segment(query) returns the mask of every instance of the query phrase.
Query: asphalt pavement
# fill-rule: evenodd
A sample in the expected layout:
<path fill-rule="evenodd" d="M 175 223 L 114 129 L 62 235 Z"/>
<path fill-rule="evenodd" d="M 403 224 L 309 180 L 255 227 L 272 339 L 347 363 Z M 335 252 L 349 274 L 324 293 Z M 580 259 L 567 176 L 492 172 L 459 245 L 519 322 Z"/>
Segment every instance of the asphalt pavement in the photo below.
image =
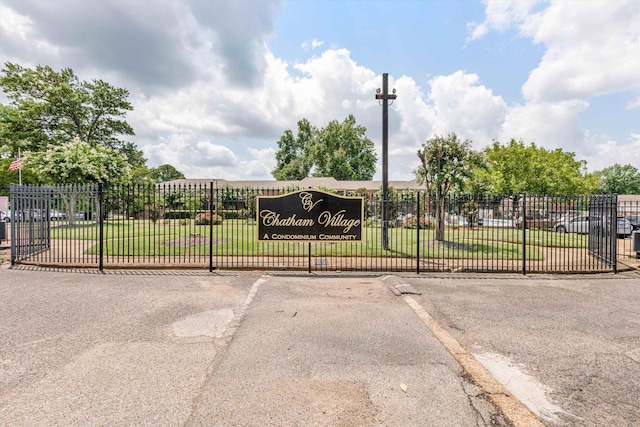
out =
<path fill-rule="evenodd" d="M 22 266 L 0 266 L 0 426 L 350 426 L 637 425 L 640 419 L 636 403 L 640 390 L 639 277 L 635 274 L 592 276 L 539 276 L 288 274 L 262 272 L 124 271 L 64 270 Z"/>

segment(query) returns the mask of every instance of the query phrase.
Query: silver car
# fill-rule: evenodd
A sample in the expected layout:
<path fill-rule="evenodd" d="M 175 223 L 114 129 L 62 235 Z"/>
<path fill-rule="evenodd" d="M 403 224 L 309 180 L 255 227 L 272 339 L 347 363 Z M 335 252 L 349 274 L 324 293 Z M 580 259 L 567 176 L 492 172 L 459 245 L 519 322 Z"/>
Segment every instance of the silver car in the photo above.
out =
<path fill-rule="evenodd" d="M 623 217 L 618 217 L 617 220 L 617 235 L 623 237 L 625 237 L 631 235 L 633 230 L 633 226 L 632 224 L 627 218 Z"/>
<path fill-rule="evenodd" d="M 591 217 L 586 214 L 582 214 L 567 220 L 562 221 L 556 224 L 554 228 L 556 232 L 567 233 L 571 233 L 588 234 L 589 232 L 590 224 L 598 224 L 602 219 L 598 217 Z M 625 217 L 617 217 L 616 233 L 618 236 L 623 237 L 630 235 L 633 229 L 631 224 Z"/>
<path fill-rule="evenodd" d="M 567 233 L 574 233 L 587 234 L 589 231 L 589 224 L 593 221 L 599 221 L 599 218 L 591 218 L 587 215 L 583 214 L 574 217 L 570 219 L 566 219 L 556 224 L 554 228 L 556 232 Z"/>

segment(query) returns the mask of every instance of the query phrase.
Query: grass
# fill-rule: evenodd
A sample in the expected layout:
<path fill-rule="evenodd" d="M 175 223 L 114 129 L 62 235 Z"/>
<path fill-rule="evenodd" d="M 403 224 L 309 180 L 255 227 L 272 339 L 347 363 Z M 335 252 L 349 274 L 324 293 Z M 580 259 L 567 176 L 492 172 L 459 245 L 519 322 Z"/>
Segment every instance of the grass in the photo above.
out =
<path fill-rule="evenodd" d="M 109 220 L 104 223 L 104 253 L 108 256 L 208 256 L 210 233 L 214 242 L 213 254 L 223 256 L 308 256 L 309 243 L 303 242 L 258 242 L 256 238 L 256 226 L 237 219 L 227 220 L 221 225 L 195 225 L 192 220 L 165 220 L 154 222 L 147 220 Z M 522 258 L 523 231 L 518 229 L 478 228 L 449 228 L 445 230 L 444 242 L 435 241 L 435 230 L 419 230 L 400 228 L 392 228 L 388 230 L 389 251 L 382 250 L 381 228 L 377 227 L 364 227 L 362 242 L 329 243 L 311 243 L 311 256 L 379 256 L 416 257 L 419 239 L 420 257 L 425 258 L 492 259 L 508 260 Z M 545 230 L 528 229 L 526 233 L 527 250 L 526 255 L 528 260 L 543 260 L 543 248 L 582 248 L 587 246 L 587 235 L 563 234 Z M 51 239 L 99 241 L 98 224 L 92 221 L 79 221 L 74 226 L 59 224 L 51 228 Z M 97 253 L 99 248 L 97 243 L 88 249 L 87 253 Z"/>

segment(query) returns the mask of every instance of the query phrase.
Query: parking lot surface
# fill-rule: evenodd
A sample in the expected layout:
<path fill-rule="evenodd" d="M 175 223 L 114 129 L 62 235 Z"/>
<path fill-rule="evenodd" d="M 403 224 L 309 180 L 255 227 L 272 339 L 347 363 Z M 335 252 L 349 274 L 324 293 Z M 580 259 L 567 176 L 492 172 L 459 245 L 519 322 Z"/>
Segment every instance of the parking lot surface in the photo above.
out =
<path fill-rule="evenodd" d="M 123 271 L 63 270 L 3 265 L 0 269 L 0 425 L 218 426 L 336 426 L 377 426 L 640 425 L 638 405 L 640 369 L 640 279 L 635 273 L 591 276 L 370 275 L 340 274 L 282 274 L 263 272 L 233 272 Z M 493 391 L 477 375 L 473 364 L 460 363 L 467 355 L 505 389 Z M 501 405 L 496 396 L 511 397 L 514 408 Z M 517 406 L 527 417 L 509 419 Z"/>
<path fill-rule="evenodd" d="M 360 425 L 456 426 L 467 425 L 508 425 L 502 414 L 465 375 L 461 367 L 404 302 L 392 293 L 386 283 L 377 276 L 272 276 L 255 273 L 225 274 L 166 272 L 68 272 L 27 267 L 8 269 L 4 266 L 2 272 L 0 315 L 1 330 L 0 425 L 182 426 L 187 425 L 255 426 Z"/>
<path fill-rule="evenodd" d="M 553 276 L 530 276 L 444 275 L 417 278 L 408 276 L 404 279 L 421 293 L 416 299 L 462 346 L 470 351 L 500 381 L 548 425 L 577 426 L 640 426 L 640 284 L 640 276 L 633 272 L 615 275 Z"/>

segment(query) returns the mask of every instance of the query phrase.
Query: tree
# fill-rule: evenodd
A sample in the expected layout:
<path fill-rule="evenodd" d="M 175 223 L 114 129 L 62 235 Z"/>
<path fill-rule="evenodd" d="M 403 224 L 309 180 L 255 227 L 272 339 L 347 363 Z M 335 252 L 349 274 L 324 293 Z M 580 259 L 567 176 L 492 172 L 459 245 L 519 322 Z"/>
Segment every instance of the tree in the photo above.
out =
<path fill-rule="evenodd" d="M 180 179 L 185 179 L 185 175 L 179 171 L 173 166 L 169 164 L 165 164 L 155 168 L 150 168 L 150 175 L 152 179 L 160 183 Z"/>
<path fill-rule="evenodd" d="M 623 166 L 618 164 L 613 165 L 595 173 L 599 176 L 599 192 L 605 194 L 640 194 L 640 173 L 637 168 L 629 164 Z"/>
<path fill-rule="evenodd" d="M 318 132 L 317 139 L 313 142 L 312 153 L 315 167 L 314 176 L 325 177 L 332 177 L 338 180 L 360 180 L 367 181 L 372 179 L 375 172 L 375 167 L 377 159 L 373 142 L 365 134 L 367 128 L 357 125 L 354 115 L 349 115 L 341 124 L 335 120 L 329 123 L 327 127 Z"/>
<path fill-rule="evenodd" d="M 133 129 L 125 120 L 126 113 L 134 109 L 127 99 L 129 94 L 126 89 L 114 87 L 103 80 L 81 81 L 69 67 L 58 72 L 47 66 L 38 66 L 34 69 L 27 68 L 7 62 L 0 78 L 0 85 L 11 102 L 9 110 L 5 110 L 0 117 L 3 123 L 1 136 L 16 154 L 18 147 L 33 152 L 44 150 L 51 144 L 59 145 L 77 138 L 93 147 L 101 145 L 125 154 L 133 167 L 146 162 L 140 151 L 132 144 L 122 140 L 121 137 L 134 135 Z"/>
<path fill-rule="evenodd" d="M 47 184 L 74 184 L 97 183 L 116 183 L 129 181 L 130 167 L 125 157 L 114 149 L 102 146 L 93 147 L 75 137 L 72 141 L 59 145 L 50 145 L 46 151 L 25 152 L 23 158 L 24 166 L 35 172 L 41 182 Z"/>
<path fill-rule="evenodd" d="M 288 129 L 278 142 L 279 150 L 276 154 L 277 165 L 272 174 L 278 180 L 300 180 L 306 177 L 311 173 L 315 176 L 332 177 L 338 180 L 371 180 L 375 172 L 375 166 L 377 159 L 373 142 L 365 136 L 366 128 L 357 124 L 353 115 L 349 115 L 341 124 L 336 120 L 329 123 L 326 128 L 320 129 L 315 128 L 305 119 L 298 121 L 298 132 L 296 136 Z"/>
<path fill-rule="evenodd" d="M 46 151 L 25 152 L 23 158 L 24 166 L 36 174 L 40 182 L 47 184 L 77 184 L 100 183 L 118 183 L 127 181 L 130 177 L 130 167 L 125 157 L 114 149 L 99 145 L 93 147 L 75 137 L 72 141 L 59 145 L 50 145 Z M 67 217 L 72 225 L 74 222 L 78 195 L 82 193 L 81 187 L 74 187 L 71 191 L 63 188 L 58 191 L 66 207 Z M 99 203 L 93 204 L 98 207 Z M 102 214 L 97 212 L 98 217 Z"/>
<path fill-rule="evenodd" d="M 518 141 L 511 139 L 506 145 L 494 140 L 492 145 L 486 148 L 482 153 L 485 158 L 485 169 L 479 168 L 474 170 L 473 186 L 483 191 L 499 194 L 518 194 L 522 193 L 543 194 L 582 194 L 594 192 L 597 187 L 597 177 L 586 173 L 586 162 L 575 160 L 575 153 L 562 151 L 562 149 L 548 150 L 533 143 L 526 146 L 522 140 Z"/>
<path fill-rule="evenodd" d="M 304 118 L 297 123 L 298 129 L 296 137 L 291 130 L 286 130 L 278 142 L 279 151 L 276 154 L 277 165 L 272 174 L 276 180 L 300 180 L 308 176 L 312 166 L 313 162 L 310 155 L 310 148 L 316 129 L 310 124 L 308 120 Z"/>
<path fill-rule="evenodd" d="M 459 140 L 456 134 L 452 133 L 445 137 L 437 135 L 425 142 L 417 153 L 421 163 L 420 167 L 414 172 L 419 182 L 425 185 L 430 196 L 435 197 L 436 241 L 444 241 L 444 216 L 445 198 L 456 187 L 461 188 L 464 184 L 464 180 L 470 176 L 472 168 L 480 164 L 480 158 L 476 152 L 471 149 L 471 142 L 467 140 L 463 141 Z"/>

